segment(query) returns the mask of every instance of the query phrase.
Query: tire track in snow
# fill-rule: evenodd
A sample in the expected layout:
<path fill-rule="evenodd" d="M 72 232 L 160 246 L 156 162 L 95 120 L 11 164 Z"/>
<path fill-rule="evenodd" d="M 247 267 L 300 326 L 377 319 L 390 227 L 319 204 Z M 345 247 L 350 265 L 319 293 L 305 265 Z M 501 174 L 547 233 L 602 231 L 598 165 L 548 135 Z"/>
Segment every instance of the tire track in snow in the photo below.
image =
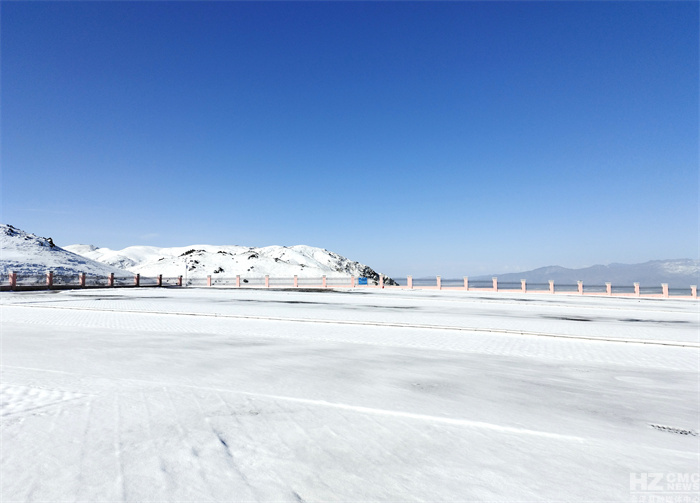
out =
<path fill-rule="evenodd" d="M 366 429 L 377 432 L 381 432 L 379 437 L 375 435 L 363 437 L 363 447 L 370 450 L 371 456 L 370 461 L 372 466 L 389 466 L 393 465 L 402 467 L 401 472 L 408 474 L 412 465 L 411 460 L 404 455 L 400 455 L 397 451 L 408 452 L 411 456 L 412 450 L 397 449 L 391 443 L 395 434 L 392 428 L 382 423 L 378 416 L 366 415 L 362 423 L 348 414 L 338 411 L 337 415 L 344 423 L 347 430 L 354 433 L 358 431 L 362 433 Z M 416 501 L 429 501 L 435 497 L 432 493 L 426 492 L 426 488 L 420 484 L 416 484 L 415 478 L 409 477 L 401 482 L 408 488 L 407 492 L 413 496 Z M 422 438 L 432 442 L 432 438 L 427 435 L 423 424 L 403 424 L 404 435 L 413 441 L 418 438 Z M 367 454 L 353 448 L 361 459 L 366 459 Z M 364 472 L 363 479 L 369 479 L 368 475 Z"/>
<path fill-rule="evenodd" d="M 313 439 L 306 429 L 300 425 L 298 420 L 294 418 L 295 412 L 283 409 L 277 401 L 272 404 L 276 411 L 282 414 L 287 414 L 288 419 L 292 427 L 285 430 L 285 433 L 291 431 L 292 428 L 297 432 L 297 437 L 292 437 L 297 444 L 300 438 L 305 439 L 300 442 L 308 448 L 312 443 L 317 452 L 324 452 L 323 446 L 320 446 L 317 440 Z M 333 489 L 322 476 L 315 472 L 314 477 L 314 484 L 323 487 L 329 494 L 333 494 Z M 295 450 L 288 440 L 277 434 L 277 436 L 285 446 L 289 452 L 293 453 L 293 458 L 298 458 Z M 308 408 L 303 408 L 302 412 L 308 412 Z M 298 496 L 296 490 L 291 492 Z M 290 489 L 294 485 L 289 485 Z"/>
<path fill-rule="evenodd" d="M 182 444 L 185 449 L 188 449 L 197 460 L 197 472 L 202 481 L 211 501 L 217 500 L 217 498 L 213 491 L 211 482 L 209 480 L 206 473 L 199 450 L 195 445 L 191 445 L 186 442 L 182 439 Z M 192 400 L 196 406 L 201 416 L 210 429 L 209 418 L 197 397 L 197 395 L 193 390 L 192 395 Z"/>
<path fill-rule="evenodd" d="M 166 397 L 167 405 L 170 411 L 169 416 L 173 423 L 177 432 L 177 436 L 178 442 L 184 447 L 183 452 L 192 452 L 194 442 L 191 433 L 192 429 L 184 425 L 180 417 L 180 410 L 173 399 L 171 392 L 171 386 L 167 385 L 161 385 L 158 390 Z M 198 455 L 187 456 L 187 462 L 188 468 L 185 474 L 187 477 L 191 477 L 191 472 L 196 470 L 202 482 L 214 499 L 216 499 L 212 491 L 212 481 L 206 477 L 206 471 L 202 466 L 202 457 Z M 233 471 L 238 476 L 236 480 L 241 481 L 252 491 L 248 482 L 237 470 Z M 211 432 L 215 433 L 208 420 L 208 418 L 205 414 L 204 418 Z M 218 452 L 221 452 L 219 438 L 214 443 Z M 189 390 L 190 396 L 194 390 Z M 184 475 L 178 472 L 179 477 Z M 228 465 L 230 460 L 225 461 Z M 216 470 L 217 474 L 222 471 Z M 224 473 L 230 473 L 228 470 Z M 196 458 L 196 462 L 192 458 Z M 200 486 L 199 491 L 202 491 Z"/>
<path fill-rule="evenodd" d="M 170 480 L 166 479 L 164 474 L 167 473 L 164 466 L 165 464 L 161 451 L 159 451 L 155 438 L 153 427 L 153 416 L 149 407 L 150 401 L 143 390 L 137 395 L 140 397 L 139 404 L 142 408 L 143 414 L 141 419 L 145 425 L 145 429 L 147 436 L 146 442 L 150 446 L 148 451 L 155 454 L 155 458 L 160 469 L 159 477 L 160 476 L 162 487 L 168 487 Z M 158 471 L 152 469 L 151 473 L 158 473 Z M 143 424 L 139 426 L 143 429 Z"/>
<path fill-rule="evenodd" d="M 217 437 L 218 441 L 222 444 L 227 455 L 228 463 L 246 485 L 257 501 L 261 499 L 258 497 L 256 488 L 251 482 L 249 478 L 243 470 L 242 466 L 237 461 L 230 447 L 224 438 L 225 434 L 218 429 L 208 420 L 207 422 L 209 425 L 213 434 Z M 233 413 L 227 403 L 221 396 L 219 392 L 215 392 L 215 396 L 222 403 L 224 408 L 228 410 L 231 417 L 235 417 L 237 422 L 237 429 L 240 433 L 245 431 L 236 414 Z M 254 443 L 246 431 L 246 435 L 251 443 Z"/>
<path fill-rule="evenodd" d="M 114 441 L 114 450 L 116 458 L 118 472 L 117 475 L 117 481 L 121 490 L 121 501 L 129 501 L 127 494 L 126 480 L 124 474 L 124 460 L 122 455 L 121 434 L 121 422 L 120 399 L 119 394 L 114 394 L 114 416 L 115 420 Z"/>
<path fill-rule="evenodd" d="M 209 437 L 209 441 L 212 446 L 216 446 L 215 451 L 221 454 L 223 451 L 224 459 L 224 463 L 230 468 L 224 472 L 229 474 L 235 474 L 236 480 L 240 483 L 242 483 L 248 492 L 248 498 L 257 501 L 261 501 L 256 494 L 257 490 L 250 481 L 237 462 L 228 443 L 219 429 L 212 423 L 211 419 L 195 396 L 194 400 L 198 408 L 207 427 Z M 218 392 L 214 390 L 212 393 L 218 397 Z M 171 397 L 170 399 L 174 409 L 175 405 Z M 207 390 L 210 394 L 213 390 Z M 194 389 L 199 389 L 195 386 Z"/>
<path fill-rule="evenodd" d="M 253 397 L 247 396 L 238 405 L 240 410 L 233 406 L 229 400 L 222 396 L 223 392 L 215 392 L 215 396 L 227 413 L 227 417 L 235 419 L 235 425 L 227 428 L 226 432 L 230 436 L 232 428 L 235 433 L 235 441 L 238 446 L 248 452 L 240 453 L 238 457 L 252 460 L 248 465 L 241 465 L 241 471 L 251 472 L 247 478 L 253 481 L 250 487 L 257 487 L 259 495 L 258 501 L 267 501 L 275 498 L 275 494 L 281 494 L 291 492 L 298 495 L 293 489 L 298 480 L 287 481 L 270 464 L 269 459 L 278 457 L 278 453 L 270 453 L 269 450 L 261 449 L 261 445 L 269 449 L 269 435 L 276 432 L 277 428 L 264 428 L 260 423 L 268 424 L 265 418 L 267 414 L 256 405 Z M 254 419 L 255 424 L 252 425 L 242 419 Z M 261 441 L 257 436 L 264 435 L 265 439 Z M 275 449 L 279 449 L 279 445 L 275 445 Z"/>
<path fill-rule="evenodd" d="M 490 430 L 498 432 L 537 436 L 547 438 L 580 442 L 586 442 L 584 438 L 580 437 L 507 426 L 471 420 L 445 417 L 360 406 L 322 400 L 293 397 L 226 389 L 216 387 L 185 384 L 176 384 L 130 378 L 118 378 L 114 377 L 110 380 L 116 381 L 137 383 L 167 389 L 167 387 L 175 387 L 209 391 L 217 394 L 222 392 L 263 399 L 314 406 L 348 411 L 361 414 L 408 419 L 423 422 Z M 85 375 L 64 371 L 3 365 L 1 368 L 30 370 L 73 375 L 83 376 Z M 92 376 L 96 378 L 102 376 Z"/>
<path fill-rule="evenodd" d="M 46 437 L 49 438 L 53 437 L 55 430 L 56 432 L 57 426 L 58 418 L 61 412 L 61 406 L 59 405 L 55 410 L 49 411 L 48 415 L 51 419 L 49 427 L 47 431 Z M 41 489 L 43 482 L 40 476 L 36 476 L 31 479 L 31 485 L 27 495 L 27 501 L 34 501 L 34 495 L 37 491 Z"/>
<path fill-rule="evenodd" d="M 83 485 L 86 466 L 86 456 L 87 448 L 88 430 L 89 432 L 92 416 L 92 401 L 90 400 L 85 405 L 85 415 L 84 419 L 85 423 L 81 440 L 80 454 L 79 461 L 77 479 L 77 484 L 78 490 L 76 500 L 80 500 L 80 491 Z"/>

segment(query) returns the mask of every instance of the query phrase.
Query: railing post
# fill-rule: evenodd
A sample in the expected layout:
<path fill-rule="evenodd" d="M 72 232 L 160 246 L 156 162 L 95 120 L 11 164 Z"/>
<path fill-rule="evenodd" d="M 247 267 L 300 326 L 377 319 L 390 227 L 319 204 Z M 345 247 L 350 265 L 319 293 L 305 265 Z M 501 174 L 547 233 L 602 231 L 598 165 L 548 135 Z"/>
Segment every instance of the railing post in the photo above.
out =
<path fill-rule="evenodd" d="M 162 274 L 159 274 L 157 277 L 157 285 L 158 287 L 162 287 Z"/>
<path fill-rule="evenodd" d="M 240 287 L 241 286 L 240 275 L 237 275 L 236 278 L 236 287 Z"/>
<path fill-rule="evenodd" d="M 114 273 L 110 273 L 108 279 L 108 287 L 114 287 L 115 285 L 114 277 Z"/>
<path fill-rule="evenodd" d="M 322 277 L 322 287 L 325 288 L 327 287 L 327 282 L 326 277 L 324 274 Z"/>
<path fill-rule="evenodd" d="M 578 293 L 581 295 L 583 295 L 583 281 L 579 280 L 578 282 L 577 280 L 578 289 Z"/>
<path fill-rule="evenodd" d="M 351 276 L 351 288 L 354 288 L 355 286 L 355 277 L 353 276 Z"/>
<path fill-rule="evenodd" d="M 411 275 L 410 275 L 408 276 L 407 277 L 407 286 L 409 289 L 413 289 L 413 279 Z"/>
<path fill-rule="evenodd" d="M 384 278 L 380 273 L 379 275 L 379 287 L 383 289 L 384 287 Z"/>
<path fill-rule="evenodd" d="M 294 275 L 294 288 L 298 288 L 298 275 Z"/>
<path fill-rule="evenodd" d="M 139 287 L 140 285 L 140 274 L 136 274 L 134 277 L 134 285 L 135 287 Z"/>
<path fill-rule="evenodd" d="M 606 287 L 606 294 L 609 296 L 613 295 L 612 294 L 612 289 L 610 281 L 605 283 Z"/>
<path fill-rule="evenodd" d="M 464 277 L 464 286 L 465 290 L 469 291 L 469 281 L 468 277 Z"/>
<path fill-rule="evenodd" d="M 498 282 L 497 277 L 492 277 L 492 283 L 493 291 L 498 291 Z"/>
<path fill-rule="evenodd" d="M 86 286 L 86 273 L 82 272 L 84 273 L 79 273 L 79 285 L 82 289 L 83 288 Z"/>
<path fill-rule="evenodd" d="M 212 285 L 211 275 L 208 275 L 207 278 L 207 286 L 209 287 L 213 286 Z"/>
<path fill-rule="evenodd" d="M 662 285 L 662 294 L 664 298 L 668 298 L 669 296 L 669 291 L 668 284 L 664 283 Z"/>
<path fill-rule="evenodd" d="M 265 287 L 268 288 L 269 288 L 269 275 L 265 275 Z"/>
<path fill-rule="evenodd" d="M 552 294 L 556 293 L 555 292 L 554 286 L 554 282 L 553 280 L 549 280 L 549 292 Z"/>
<path fill-rule="evenodd" d="M 441 288 L 441 276 L 437 276 L 436 278 L 436 282 L 437 288 L 439 291 Z"/>
<path fill-rule="evenodd" d="M 13 290 L 16 288 L 17 284 L 17 275 L 15 271 L 9 273 L 10 289 Z"/>
<path fill-rule="evenodd" d="M 527 291 L 526 283 L 526 279 L 521 279 L 521 291 L 522 293 L 526 293 Z"/>
<path fill-rule="evenodd" d="M 690 286 L 691 290 L 691 296 L 693 299 L 697 299 L 697 287 L 696 285 L 692 285 Z"/>
<path fill-rule="evenodd" d="M 634 285 L 634 289 L 635 295 L 636 297 L 640 297 L 640 284 L 639 282 L 635 282 Z"/>
<path fill-rule="evenodd" d="M 50 289 L 52 288 L 53 284 L 53 271 L 47 271 L 46 274 L 46 280 L 47 288 Z"/>
<path fill-rule="evenodd" d="M 183 285 L 183 276 L 179 275 L 178 278 L 177 286 L 182 287 Z"/>

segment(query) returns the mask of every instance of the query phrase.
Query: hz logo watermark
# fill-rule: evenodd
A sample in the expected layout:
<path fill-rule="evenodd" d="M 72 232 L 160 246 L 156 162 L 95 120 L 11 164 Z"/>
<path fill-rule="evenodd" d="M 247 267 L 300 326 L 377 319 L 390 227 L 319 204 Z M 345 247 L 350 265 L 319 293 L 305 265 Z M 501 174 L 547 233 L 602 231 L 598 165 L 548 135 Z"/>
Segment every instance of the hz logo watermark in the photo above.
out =
<path fill-rule="evenodd" d="M 630 492 L 633 497 L 632 501 L 636 503 L 700 503 L 700 473 L 634 473 L 630 474 Z"/>

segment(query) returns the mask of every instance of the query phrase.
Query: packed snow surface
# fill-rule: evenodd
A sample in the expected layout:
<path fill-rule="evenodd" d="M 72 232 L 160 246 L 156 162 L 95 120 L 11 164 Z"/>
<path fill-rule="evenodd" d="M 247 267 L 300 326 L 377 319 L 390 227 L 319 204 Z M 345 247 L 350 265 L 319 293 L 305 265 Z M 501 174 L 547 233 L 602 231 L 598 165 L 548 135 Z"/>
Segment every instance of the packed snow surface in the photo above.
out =
<path fill-rule="evenodd" d="M 2 317 L 0 496 L 1 501 L 541 501 L 639 501 L 630 481 L 649 473 L 698 475 L 699 463 L 698 304 L 690 300 L 552 296 L 397 290 L 300 292 L 295 290 L 143 289 L 0 293 Z"/>

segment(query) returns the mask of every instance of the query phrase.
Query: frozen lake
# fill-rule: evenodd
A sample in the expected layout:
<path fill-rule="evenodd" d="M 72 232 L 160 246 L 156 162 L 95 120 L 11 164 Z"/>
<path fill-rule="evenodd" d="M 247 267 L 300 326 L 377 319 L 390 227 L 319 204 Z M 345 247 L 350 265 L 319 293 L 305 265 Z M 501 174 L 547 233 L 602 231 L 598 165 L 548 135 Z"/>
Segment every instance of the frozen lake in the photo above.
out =
<path fill-rule="evenodd" d="M 303 292 L 260 290 L 172 289 L 124 289 L 0 294 L 2 317 L 1 501 L 545 501 L 642 501 L 640 493 L 631 492 L 630 479 L 647 473 L 696 474 L 700 471 L 699 303 L 688 300 L 585 297 L 555 295 L 393 290 Z"/>

